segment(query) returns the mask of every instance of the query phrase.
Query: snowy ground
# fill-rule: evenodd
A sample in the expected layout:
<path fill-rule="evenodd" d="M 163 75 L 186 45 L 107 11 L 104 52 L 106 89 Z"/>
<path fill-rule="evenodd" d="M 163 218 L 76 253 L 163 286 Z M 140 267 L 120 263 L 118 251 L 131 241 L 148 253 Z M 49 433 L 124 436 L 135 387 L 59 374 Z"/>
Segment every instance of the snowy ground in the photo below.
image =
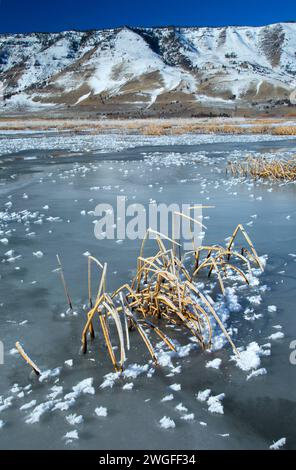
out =
<path fill-rule="evenodd" d="M 281 141 L 283 140 L 283 136 L 257 135 L 232 135 L 186 134 L 182 135 L 146 136 L 118 134 L 80 135 L 70 134 L 66 133 L 65 135 L 56 133 L 52 136 L 50 132 L 46 137 L 39 133 L 32 135 L 30 131 L 29 134 L 21 135 L 19 138 L 16 134 L 13 139 L 4 134 L 4 138 L 0 139 L 0 155 L 31 150 L 41 151 L 46 150 L 52 151 L 54 156 L 54 151 L 58 151 L 62 157 L 64 151 L 71 152 L 75 154 L 85 154 L 90 152 L 103 153 L 115 152 L 136 147 L 155 146 L 173 146 L 228 143 L 243 143 Z M 284 138 L 294 140 L 296 138 L 292 136 Z M 27 158 L 34 158 L 29 156 Z"/>
<path fill-rule="evenodd" d="M 0 78 L 4 86 L 4 98 L 2 110 L 14 113 L 20 109 L 36 112 L 50 109 L 58 113 L 61 109 L 82 112 L 114 116 L 161 115 L 231 114 L 240 112 L 242 115 L 271 112 L 275 109 L 281 114 L 290 113 L 295 89 L 295 23 L 287 22 L 258 27 L 184 28 L 139 28 L 125 27 L 114 29 L 82 32 L 78 31 L 21 35 L 1 34 L 0 46 L 6 53 L 0 64 Z"/>

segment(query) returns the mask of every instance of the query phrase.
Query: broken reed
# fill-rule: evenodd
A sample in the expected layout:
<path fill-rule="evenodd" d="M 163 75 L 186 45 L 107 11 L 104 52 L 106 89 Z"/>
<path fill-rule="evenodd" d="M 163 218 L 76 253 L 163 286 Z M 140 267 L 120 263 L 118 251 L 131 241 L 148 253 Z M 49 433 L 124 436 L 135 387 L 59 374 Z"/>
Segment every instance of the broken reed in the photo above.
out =
<path fill-rule="evenodd" d="M 135 276 L 130 284 L 126 283 L 110 294 L 106 292 L 107 263 L 103 264 L 91 255 L 88 259 L 88 286 L 89 308 L 85 325 L 82 334 L 82 352 L 87 353 L 88 335 L 93 339 L 98 328 L 102 331 L 110 358 L 116 371 L 122 371 L 126 356 L 126 350 L 130 349 L 130 333 L 133 329 L 138 333 L 146 346 L 154 362 L 157 363 L 157 356 L 146 330 L 151 329 L 172 351 L 176 350 L 172 341 L 159 327 L 159 322 L 175 325 L 179 325 L 196 338 L 203 350 L 211 348 L 213 332 L 212 323 L 217 323 L 237 355 L 238 351 L 213 306 L 213 302 L 198 289 L 194 279 L 206 271 L 208 278 L 213 275 L 217 277 L 221 292 L 225 292 L 224 282 L 229 273 L 236 272 L 245 283 L 249 283 L 248 275 L 251 271 L 251 262 L 263 270 L 260 260 L 254 247 L 243 226 L 239 224 L 234 231 L 227 246 L 214 245 L 195 248 L 181 257 L 179 243 L 149 228 L 142 243 Z M 153 232 L 157 247 L 156 253 L 149 257 L 144 257 L 144 250 L 149 234 Z M 91 270 L 94 264 L 100 270 L 99 288 L 93 298 L 91 282 L 92 275 Z M 111 333 L 111 318 L 115 323 L 116 341 L 119 345 L 119 357 L 116 358 Z M 234 250 L 234 243 L 240 232 L 247 244 L 238 250 Z M 185 263 L 188 255 L 195 265 L 190 271 L 186 268 Z M 167 249 L 165 242 L 170 245 Z"/>
<path fill-rule="evenodd" d="M 240 161 L 242 160 L 229 161 L 227 165 L 227 172 L 228 172 L 235 176 L 243 176 L 245 177 L 250 176 L 254 178 L 268 178 L 278 180 L 296 181 L 296 156 L 290 159 L 282 159 L 280 158 L 268 159 L 260 157 L 249 156 L 246 160 Z"/>
<path fill-rule="evenodd" d="M 24 360 L 32 369 L 37 376 L 39 376 L 41 375 L 41 371 L 38 367 L 33 361 L 27 354 L 24 350 L 20 343 L 17 341 L 15 344 L 16 348 L 20 355 Z"/>

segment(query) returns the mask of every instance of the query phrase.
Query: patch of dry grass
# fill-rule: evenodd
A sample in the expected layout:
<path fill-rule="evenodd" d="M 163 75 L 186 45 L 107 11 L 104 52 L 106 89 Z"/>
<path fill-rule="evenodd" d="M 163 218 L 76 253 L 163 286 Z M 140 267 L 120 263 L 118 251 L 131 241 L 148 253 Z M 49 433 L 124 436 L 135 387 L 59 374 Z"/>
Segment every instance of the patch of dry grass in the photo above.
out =
<path fill-rule="evenodd" d="M 87 132 L 94 134 L 110 132 L 110 130 L 125 133 L 134 133 L 153 136 L 191 134 L 232 134 L 236 135 L 251 134 L 296 135 L 296 125 L 290 124 L 283 118 L 273 119 L 255 118 L 257 119 L 213 118 L 182 118 L 160 119 L 155 118 L 126 120 L 94 119 L 72 119 L 54 118 L 50 119 L 42 118 L 31 118 L 23 120 L 15 118 L 0 118 L 0 130 L 15 130 L 19 131 L 26 130 L 45 131 L 50 129 L 58 131 Z"/>
<path fill-rule="evenodd" d="M 260 157 L 249 156 L 245 161 L 238 161 L 228 162 L 228 166 L 227 171 L 236 176 L 250 176 L 254 178 L 268 178 L 276 180 L 296 181 L 296 156 L 291 159 L 282 159 L 280 158 L 268 159 Z"/>
<path fill-rule="evenodd" d="M 146 126 L 144 126 L 141 130 L 143 135 L 159 136 L 164 135 L 166 134 L 166 130 L 162 125 L 150 124 Z"/>
<path fill-rule="evenodd" d="M 232 134 L 236 135 L 257 134 L 287 135 L 296 135 L 296 126 L 288 126 L 262 125 L 262 123 L 251 126 L 246 126 L 231 124 L 222 124 L 217 123 L 209 124 L 210 123 L 198 124 L 194 123 L 190 124 L 180 124 L 169 127 L 160 123 L 158 124 L 151 124 L 139 128 L 139 131 L 144 135 L 153 135 L 155 136 L 172 134 L 174 135 L 187 134 Z"/>
<path fill-rule="evenodd" d="M 272 134 L 277 135 L 296 135 L 296 126 L 277 126 L 273 128 L 272 133 Z"/>

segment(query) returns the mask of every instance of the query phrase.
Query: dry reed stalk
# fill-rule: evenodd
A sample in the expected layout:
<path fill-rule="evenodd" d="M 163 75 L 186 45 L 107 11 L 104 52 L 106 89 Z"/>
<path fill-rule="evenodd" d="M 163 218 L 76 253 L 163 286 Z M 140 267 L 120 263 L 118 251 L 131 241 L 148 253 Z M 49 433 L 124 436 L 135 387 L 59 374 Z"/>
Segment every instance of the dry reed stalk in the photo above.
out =
<path fill-rule="evenodd" d="M 25 361 L 33 370 L 35 374 L 39 376 L 41 375 L 41 371 L 38 367 L 30 358 L 26 353 L 18 341 L 15 344 L 17 350 L 21 356 Z"/>
<path fill-rule="evenodd" d="M 58 263 L 59 270 L 65 294 L 70 310 L 73 311 L 72 301 L 71 300 L 68 289 L 65 279 L 63 271 L 63 269 L 58 253 L 56 256 Z"/>

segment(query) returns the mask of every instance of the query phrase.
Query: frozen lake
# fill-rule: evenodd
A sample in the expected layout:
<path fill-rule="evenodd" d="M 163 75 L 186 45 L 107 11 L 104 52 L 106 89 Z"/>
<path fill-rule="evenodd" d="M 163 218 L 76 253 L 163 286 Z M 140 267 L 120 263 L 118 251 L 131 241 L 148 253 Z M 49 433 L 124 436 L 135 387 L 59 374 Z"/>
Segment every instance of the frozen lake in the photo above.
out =
<path fill-rule="evenodd" d="M 251 154 L 272 155 L 276 153 L 288 156 L 296 153 L 296 139 L 262 136 L 183 136 L 153 137 L 113 135 L 35 134 L 0 135 L 0 339 L 5 347 L 4 365 L 0 365 L 0 449 L 36 448 L 127 449 L 131 448 L 162 449 L 265 449 L 281 438 L 286 437 L 286 448 L 296 448 L 295 412 L 296 366 L 289 362 L 291 340 L 296 339 L 295 302 L 296 258 L 296 185 L 237 179 L 225 174 L 227 159 Z M 100 335 L 96 338 L 85 356 L 79 354 L 81 333 L 87 315 L 83 305 L 87 303 L 87 252 L 108 263 L 108 292 L 133 278 L 141 241 L 96 240 L 94 233 L 95 206 L 103 202 L 115 205 L 117 196 L 126 196 L 127 203 L 137 202 L 147 206 L 149 201 L 211 205 L 216 207 L 204 211 L 206 230 L 205 243 L 224 243 L 238 223 L 242 223 L 250 235 L 259 254 L 269 256 L 258 286 L 237 290 L 239 309 L 231 310 L 227 326 L 237 347 L 246 348 L 254 341 L 258 344 L 258 368 L 263 370 L 262 375 L 249 377 L 253 370 L 242 371 L 231 358 L 233 353 L 229 345 L 215 352 L 203 352 L 197 347 L 163 367 L 154 367 L 145 348 L 138 335 L 134 333 L 127 363 L 128 374 L 114 381 L 113 387 L 101 387 L 112 368 Z M 17 339 L 42 370 L 52 370 L 41 382 L 37 380 L 14 349 Z M 56 253 L 61 257 L 76 315 L 69 314 L 57 268 Z M 224 394 L 220 399 L 223 413 L 212 413 L 208 401 L 198 399 L 198 393 L 210 389 L 209 397 Z M 167 331 L 182 347 L 190 343 L 190 335 L 172 328 Z M 166 429 L 159 424 L 164 416 L 174 421 L 175 428 Z M 222 360 L 219 369 L 205 366 L 216 357 Z M 155 345 L 159 341 L 151 336 Z"/>

